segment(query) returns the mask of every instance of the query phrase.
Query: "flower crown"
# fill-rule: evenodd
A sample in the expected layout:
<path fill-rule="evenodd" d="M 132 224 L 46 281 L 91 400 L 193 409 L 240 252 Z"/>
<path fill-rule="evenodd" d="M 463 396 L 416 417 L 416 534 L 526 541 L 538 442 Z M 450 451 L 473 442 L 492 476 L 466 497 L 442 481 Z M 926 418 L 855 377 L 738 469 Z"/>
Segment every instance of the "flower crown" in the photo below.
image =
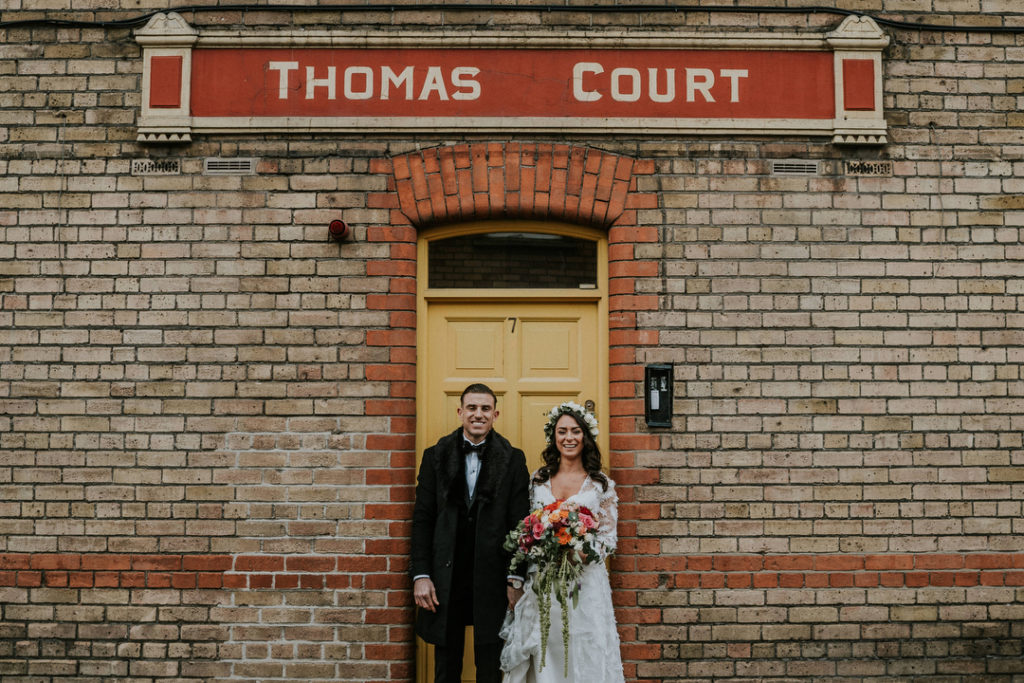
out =
<path fill-rule="evenodd" d="M 589 432 L 592 438 L 596 439 L 599 433 L 597 419 L 582 406 L 572 401 L 567 401 L 552 408 L 548 415 L 548 420 L 544 427 L 544 432 L 547 444 L 551 444 L 553 441 L 555 426 L 560 417 L 567 414 L 572 414 L 586 425 Z"/>

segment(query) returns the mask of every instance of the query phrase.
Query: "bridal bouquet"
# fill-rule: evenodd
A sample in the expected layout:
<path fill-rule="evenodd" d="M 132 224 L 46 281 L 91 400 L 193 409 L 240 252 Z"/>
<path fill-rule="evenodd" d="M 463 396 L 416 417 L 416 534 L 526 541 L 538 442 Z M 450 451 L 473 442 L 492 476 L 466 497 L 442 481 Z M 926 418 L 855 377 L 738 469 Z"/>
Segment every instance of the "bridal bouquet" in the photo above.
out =
<path fill-rule="evenodd" d="M 510 572 L 527 562 L 537 566 L 538 570 L 534 578 L 533 589 L 538 597 L 541 627 L 541 661 L 539 669 L 543 669 L 550 626 L 551 597 L 553 592 L 562 606 L 562 625 L 566 667 L 568 662 L 569 624 L 569 599 L 574 607 L 578 604 L 581 577 L 585 565 L 600 561 L 600 556 L 597 550 L 596 531 L 598 524 L 594 514 L 587 508 L 568 501 L 557 501 L 530 513 L 508 535 L 504 544 L 504 549 L 514 552 Z"/>

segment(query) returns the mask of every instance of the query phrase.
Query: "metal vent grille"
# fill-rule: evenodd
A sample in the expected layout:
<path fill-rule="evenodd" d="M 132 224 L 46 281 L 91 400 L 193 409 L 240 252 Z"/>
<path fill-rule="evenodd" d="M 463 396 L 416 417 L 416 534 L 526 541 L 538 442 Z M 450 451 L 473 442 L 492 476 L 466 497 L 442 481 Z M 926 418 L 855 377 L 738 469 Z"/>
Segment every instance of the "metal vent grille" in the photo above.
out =
<path fill-rule="evenodd" d="M 257 159 L 253 158 L 204 158 L 203 175 L 253 175 L 256 171 Z"/>
<path fill-rule="evenodd" d="M 819 161 L 793 160 L 777 160 L 772 162 L 771 174 L 774 176 L 815 176 L 820 175 Z"/>

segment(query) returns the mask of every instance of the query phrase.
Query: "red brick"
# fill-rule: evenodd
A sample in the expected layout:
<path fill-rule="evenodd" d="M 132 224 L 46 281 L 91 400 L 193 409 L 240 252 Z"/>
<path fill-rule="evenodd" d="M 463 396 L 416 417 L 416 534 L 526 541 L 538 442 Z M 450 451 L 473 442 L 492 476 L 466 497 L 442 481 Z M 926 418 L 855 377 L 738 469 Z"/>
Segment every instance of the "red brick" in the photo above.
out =
<path fill-rule="evenodd" d="M 306 589 L 320 589 L 324 588 L 324 575 L 320 574 L 301 574 L 299 577 L 299 588 Z"/>
<path fill-rule="evenodd" d="M 132 556 L 120 554 L 83 554 L 81 557 L 81 569 L 86 570 L 126 570 L 131 568 Z"/>
<path fill-rule="evenodd" d="M 366 298 L 367 304 L 367 308 L 371 310 L 415 310 L 415 296 L 411 296 L 406 294 L 368 294 Z"/>
<path fill-rule="evenodd" d="M 246 588 L 248 585 L 248 575 L 242 574 L 225 574 L 223 578 L 223 586 L 226 588 Z"/>
<path fill-rule="evenodd" d="M 960 586 L 977 586 L 980 582 L 980 572 L 974 572 L 967 571 L 963 572 L 955 572 L 955 585 Z"/>
<path fill-rule="evenodd" d="M 752 586 L 752 574 L 737 572 L 726 574 L 726 586 L 731 589 L 748 588 Z"/>
<path fill-rule="evenodd" d="M 880 575 L 880 585 L 888 587 L 899 587 L 904 585 L 905 581 L 905 573 L 899 572 L 882 572 Z"/>
<path fill-rule="evenodd" d="M 196 588 L 198 579 L 196 572 L 176 572 L 171 574 L 171 587 L 179 589 L 185 589 Z"/>
<path fill-rule="evenodd" d="M 273 578 L 273 587 L 277 589 L 288 589 L 297 588 L 299 585 L 299 576 L 295 574 L 275 574 Z"/>
<path fill-rule="evenodd" d="M 909 555 L 870 555 L 865 557 L 865 568 L 878 570 L 893 569 L 911 569 L 915 560 Z"/>
<path fill-rule="evenodd" d="M 70 553 L 65 554 L 49 553 L 38 553 L 30 555 L 30 567 L 33 569 L 50 570 L 59 569 L 77 569 L 81 567 L 81 555 Z"/>
<path fill-rule="evenodd" d="M 680 588 L 697 588 L 700 584 L 700 574 L 694 573 L 681 573 L 675 575 L 674 580 L 675 587 Z"/>
<path fill-rule="evenodd" d="M 146 582 L 147 574 L 144 572 L 128 571 L 120 572 L 119 583 L 120 587 L 135 587 L 139 588 L 144 587 L 148 584 Z"/>
<path fill-rule="evenodd" d="M 920 569 L 959 569 L 964 567 L 964 557 L 961 555 L 945 554 L 921 554 L 915 556 L 914 561 L 915 568 Z"/>
<path fill-rule="evenodd" d="M 227 555 L 183 555 L 182 568 L 185 570 L 196 570 L 208 572 L 219 571 L 227 571 L 232 568 L 234 560 L 233 556 Z"/>
<path fill-rule="evenodd" d="M 805 586 L 805 576 L 803 573 L 795 572 L 783 572 L 778 575 L 779 588 L 797 588 Z"/>
<path fill-rule="evenodd" d="M 94 573 L 89 571 L 73 571 L 68 573 L 68 586 L 73 588 L 76 587 L 93 587 L 95 580 Z"/>
<path fill-rule="evenodd" d="M 717 556 L 713 558 L 713 566 L 716 571 L 732 572 L 737 571 L 757 571 L 762 569 L 763 558 L 759 556 Z"/>
<path fill-rule="evenodd" d="M 925 572 L 906 572 L 904 575 L 904 582 L 907 587 L 923 587 L 929 585 L 929 574 Z"/>
<path fill-rule="evenodd" d="M 197 575 L 197 587 L 201 589 L 214 589 L 222 587 L 224 580 L 222 573 L 208 572 L 199 572 Z"/>
<path fill-rule="evenodd" d="M 20 587 L 38 587 L 42 585 L 43 579 L 43 572 L 37 571 L 17 571 L 16 585 Z"/>
<path fill-rule="evenodd" d="M 170 588 L 172 584 L 172 574 L 169 572 L 148 572 L 145 574 L 146 580 L 145 584 L 147 588 Z"/>
<path fill-rule="evenodd" d="M 829 575 L 824 573 L 812 573 L 814 572 L 804 574 L 804 583 L 807 588 L 823 588 L 829 586 Z"/>
<path fill-rule="evenodd" d="M 364 542 L 366 555 L 408 554 L 410 550 L 410 540 L 402 538 L 381 538 L 377 539 L 368 539 Z M 363 556 L 343 556 L 339 558 L 339 570 L 343 563 L 348 567 L 347 562 L 354 560 L 363 560 L 376 559 Z M 364 568 L 363 571 L 379 571 L 382 569 L 378 566 L 370 568 Z"/>
<path fill-rule="evenodd" d="M 337 566 L 337 558 L 333 556 L 288 556 L 285 562 L 285 569 L 290 572 L 327 572 L 334 571 Z"/>
<path fill-rule="evenodd" d="M 814 557 L 814 569 L 821 571 L 838 570 L 859 570 L 864 568 L 864 558 L 860 556 L 832 555 Z"/>
<path fill-rule="evenodd" d="M 828 584 L 832 587 L 851 587 L 855 585 L 855 574 L 844 572 L 830 572 L 828 575 Z"/>
<path fill-rule="evenodd" d="M 880 579 L 879 574 L 875 572 L 861 572 L 854 575 L 854 585 L 858 587 L 874 587 L 879 585 Z"/>
<path fill-rule="evenodd" d="M 1001 569 L 1014 567 L 1015 555 L 1002 553 L 1004 554 L 968 554 L 964 559 L 964 567 L 968 568 L 987 569 Z"/>
<path fill-rule="evenodd" d="M 44 572 L 44 584 L 48 587 L 64 587 L 68 586 L 69 580 L 68 571 L 61 571 L 49 570 Z"/>
<path fill-rule="evenodd" d="M 131 568 L 136 571 L 153 570 L 177 570 L 181 569 L 182 563 L 182 555 L 133 555 L 131 558 Z"/>
<path fill-rule="evenodd" d="M 272 588 L 274 583 L 274 574 L 251 574 L 247 576 L 249 589 L 263 589 Z"/>
<path fill-rule="evenodd" d="M 325 587 L 332 589 L 346 589 L 352 587 L 352 577 L 347 575 L 335 574 L 330 574 L 325 576 Z"/>
<path fill-rule="evenodd" d="M 414 277 L 416 273 L 415 263 L 411 261 L 388 259 L 387 260 L 371 261 L 366 264 L 366 274 L 369 276 L 397 276 Z"/>
<path fill-rule="evenodd" d="M 4 554 L 0 554 L 0 569 L 30 569 L 31 557 L 28 553 L 23 554 L 8 553 Z"/>
<path fill-rule="evenodd" d="M 724 588 L 726 584 L 726 575 L 722 573 L 705 573 L 700 575 L 700 586 L 705 589 Z"/>
<path fill-rule="evenodd" d="M 257 571 L 267 572 L 268 571 L 280 571 L 284 569 L 284 558 L 280 556 L 273 556 L 266 555 L 262 556 L 239 556 L 235 558 L 234 565 L 234 570 L 237 572 L 246 571 L 250 572 Z"/>
<path fill-rule="evenodd" d="M 121 572 L 113 571 L 98 571 L 94 573 L 94 587 L 119 587 L 121 583 Z"/>

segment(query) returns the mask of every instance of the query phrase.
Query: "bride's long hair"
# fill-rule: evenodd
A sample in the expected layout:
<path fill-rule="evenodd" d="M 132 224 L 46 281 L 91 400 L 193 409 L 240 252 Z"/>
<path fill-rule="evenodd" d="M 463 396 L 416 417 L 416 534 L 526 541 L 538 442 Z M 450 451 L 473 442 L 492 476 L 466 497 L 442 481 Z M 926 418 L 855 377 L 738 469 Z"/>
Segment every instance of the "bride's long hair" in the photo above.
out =
<path fill-rule="evenodd" d="M 579 416 L 572 412 L 564 412 L 558 419 L 565 415 L 571 416 L 582 430 L 583 443 L 581 453 L 581 461 L 584 469 L 590 478 L 602 486 L 602 490 L 607 491 L 608 487 L 608 480 L 601 470 L 601 454 L 596 442 L 590 433 L 588 425 L 583 422 Z M 539 468 L 532 480 L 536 485 L 547 481 L 559 471 L 561 456 L 556 444 L 556 440 L 553 435 L 550 442 L 541 454 L 545 464 Z"/>

